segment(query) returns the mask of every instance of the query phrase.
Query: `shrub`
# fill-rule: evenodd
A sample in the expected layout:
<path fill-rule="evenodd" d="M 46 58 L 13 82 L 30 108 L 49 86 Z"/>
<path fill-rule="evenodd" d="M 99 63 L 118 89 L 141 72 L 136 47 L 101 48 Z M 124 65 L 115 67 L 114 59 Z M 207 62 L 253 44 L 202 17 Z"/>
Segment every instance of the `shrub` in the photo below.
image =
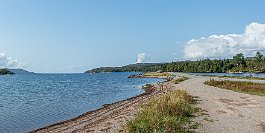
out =
<path fill-rule="evenodd" d="M 137 114 L 135 119 L 128 122 L 125 126 L 125 131 L 128 133 L 156 133 L 177 132 L 186 132 L 188 131 L 187 126 L 188 123 L 190 123 L 190 119 L 195 111 L 191 104 L 192 100 L 192 97 L 188 95 L 185 91 L 178 90 L 173 92 L 159 97 L 151 100 L 150 102 L 142 106 L 141 111 Z"/>

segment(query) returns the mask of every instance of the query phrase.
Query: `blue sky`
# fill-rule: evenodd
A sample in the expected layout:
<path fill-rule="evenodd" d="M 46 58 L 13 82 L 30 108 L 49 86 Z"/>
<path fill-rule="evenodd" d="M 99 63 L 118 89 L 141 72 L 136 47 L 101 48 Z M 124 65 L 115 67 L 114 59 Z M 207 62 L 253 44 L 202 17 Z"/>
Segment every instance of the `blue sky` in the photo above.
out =
<path fill-rule="evenodd" d="M 74 0 L 76 1 L 57 0 L 0 0 L 0 53 L 5 53 L 5 58 L 11 58 L 24 65 L 27 70 L 38 72 L 82 72 L 89 69 L 101 66 L 118 66 L 135 63 L 139 53 L 146 53 L 149 58 L 145 62 L 169 62 L 175 59 L 183 59 L 186 53 L 184 51 L 187 44 L 191 39 L 197 39 L 214 35 L 241 34 L 245 32 L 245 27 L 253 22 L 261 24 L 265 24 L 265 0 L 226 0 L 214 1 L 206 0 L 202 1 L 194 0 L 186 0 L 181 2 L 176 0 Z"/>

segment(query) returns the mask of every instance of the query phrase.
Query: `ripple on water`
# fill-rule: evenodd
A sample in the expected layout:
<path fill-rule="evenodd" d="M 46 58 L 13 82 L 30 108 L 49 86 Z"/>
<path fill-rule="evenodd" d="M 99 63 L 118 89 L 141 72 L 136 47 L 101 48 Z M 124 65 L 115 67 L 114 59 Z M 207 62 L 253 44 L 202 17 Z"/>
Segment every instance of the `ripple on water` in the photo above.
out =
<path fill-rule="evenodd" d="M 0 91 L 0 132 L 26 132 L 30 130 L 38 128 L 68 119 L 75 117 L 90 110 L 98 108 L 102 105 L 111 103 L 134 96 L 144 92 L 138 87 L 148 83 L 155 83 L 161 79 L 129 79 L 125 77 L 136 73 L 106 73 L 104 74 L 29 74 L 25 75 L 19 74 L 12 76 L 0 76 L 0 82 L 1 86 Z"/>

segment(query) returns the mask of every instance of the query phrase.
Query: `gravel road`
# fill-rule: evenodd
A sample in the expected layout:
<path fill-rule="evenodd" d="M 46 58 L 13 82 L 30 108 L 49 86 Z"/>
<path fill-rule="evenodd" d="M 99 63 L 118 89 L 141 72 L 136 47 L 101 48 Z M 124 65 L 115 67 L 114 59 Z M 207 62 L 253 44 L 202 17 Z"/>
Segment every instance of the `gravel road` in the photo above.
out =
<path fill-rule="evenodd" d="M 221 89 L 216 87 L 208 86 L 203 83 L 211 78 L 207 77 L 195 76 L 179 73 L 176 75 L 183 76 L 187 76 L 191 78 L 177 85 L 175 85 L 175 89 L 183 89 L 188 91 L 188 93 L 199 98 L 199 102 L 198 107 L 204 110 L 204 115 L 196 118 L 195 121 L 199 122 L 200 124 L 199 128 L 196 130 L 197 132 L 210 133 L 218 132 L 219 133 L 265 133 L 265 97 L 252 95 L 230 91 L 230 90 Z M 248 81 L 250 80 L 228 78 L 224 79 L 214 78 L 220 80 L 229 80 Z M 251 82 L 263 82 L 265 81 L 254 80 Z"/>

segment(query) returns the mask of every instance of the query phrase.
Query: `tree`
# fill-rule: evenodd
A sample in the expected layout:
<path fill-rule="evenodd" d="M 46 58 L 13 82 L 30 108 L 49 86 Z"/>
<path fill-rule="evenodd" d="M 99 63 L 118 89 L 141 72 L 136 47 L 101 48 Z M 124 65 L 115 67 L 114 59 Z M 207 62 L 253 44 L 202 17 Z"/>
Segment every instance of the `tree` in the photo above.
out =
<path fill-rule="evenodd" d="M 234 57 L 233 55 L 233 60 L 235 63 L 237 67 L 242 67 L 240 66 L 245 67 L 246 67 L 246 62 L 244 58 L 244 55 L 241 53 L 236 54 Z"/>
<path fill-rule="evenodd" d="M 256 61 L 260 61 L 259 62 L 263 60 L 263 55 L 259 52 L 257 52 L 255 57 Z"/>

